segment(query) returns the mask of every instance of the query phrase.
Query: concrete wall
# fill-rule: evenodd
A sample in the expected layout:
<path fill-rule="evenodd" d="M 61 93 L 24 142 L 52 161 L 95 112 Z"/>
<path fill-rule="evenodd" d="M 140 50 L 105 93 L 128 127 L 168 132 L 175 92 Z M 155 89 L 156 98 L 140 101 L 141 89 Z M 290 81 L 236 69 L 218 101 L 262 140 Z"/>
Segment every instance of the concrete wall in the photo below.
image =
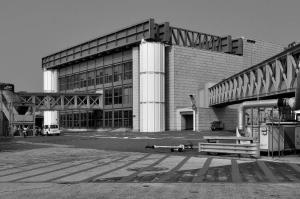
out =
<path fill-rule="evenodd" d="M 283 46 L 258 40 L 254 43 L 247 38 L 243 38 L 244 47 L 243 48 L 244 56 L 239 56 L 197 49 L 178 46 L 172 46 L 167 48 L 166 55 L 166 85 L 168 85 L 166 89 L 166 128 L 170 130 L 175 130 L 177 125 L 176 122 L 176 109 L 183 107 L 187 107 L 191 105 L 189 97 L 190 93 L 196 95 L 197 107 L 201 107 L 197 115 L 198 124 L 195 125 L 197 130 L 209 129 L 211 121 L 218 120 L 224 121 L 225 129 L 231 130 L 235 129 L 237 118 L 237 110 L 233 107 L 218 108 L 212 109 L 206 106 L 205 98 L 199 96 L 200 90 L 203 89 L 205 94 L 206 85 L 211 82 L 216 83 L 242 70 L 258 63 L 275 55 L 283 50 Z"/>
<path fill-rule="evenodd" d="M 216 108 L 203 108 L 199 107 L 197 112 L 198 116 L 198 129 L 196 130 L 206 130 L 210 129 L 210 123 L 217 120 L 222 122 L 224 125 L 224 129 L 227 130 L 233 130 L 236 128 L 238 120 L 238 110 L 237 110 L 239 105 L 235 105 L 231 105 L 226 107 Z"/>
<path fill-rule="evenodd" d="M 243 38 L 243 49 L 244 65 L 245 69 L 249 67 L 259 63 L 283 51 L 284 50 L 284 46 L 278 44 L 274 44 L 274 43 L 257 40 L 256 39 L 254 44 L 253 41 L 255 41 L 248 38 Z"/>
<path fill-rule="evenodd" d="M 221 80 L 242 70 L 244 65 L 243 61 L 243 57 L 239 56 L 191 48 L 176 46 L 170 46 L 166 52 L 167 55 L 166 60 L 167 64 L 166 71 L 166 105 L 167 103 L 166 113 L 167 129 L 172 130 L 176 130 L 176 109 L 182 107 L 187 107 L 191 105 L 189 95 L 194 93 L 199 104 L 199 98 L 197 94 L 199 90 L 204 88 L 207 82 L 218 82 Z M 201 121 L 200 116 L 199 114 L 199 120 Z M 204 118 L 207 115 L 203 115 Z"/>

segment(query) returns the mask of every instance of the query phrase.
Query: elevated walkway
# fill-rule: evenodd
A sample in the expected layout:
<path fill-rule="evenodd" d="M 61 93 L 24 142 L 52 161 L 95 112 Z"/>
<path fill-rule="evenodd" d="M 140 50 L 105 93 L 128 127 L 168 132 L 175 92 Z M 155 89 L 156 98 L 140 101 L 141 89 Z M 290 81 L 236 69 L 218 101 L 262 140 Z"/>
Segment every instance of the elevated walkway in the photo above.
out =
<path fill-rule="evenodd" d="M 96 110 L 103 109 L 103 98 L 102 94 L 94 93 L 32 93 L 22 92 L 16 93 L 9 91 L 5 90 L 1 90 L 0 101 L 1 125 L 4 121 L 8 121 L 9 124 L 7 128 L 11 128 L 16 125 L 34 125 L 35 121 L 35 115 L 36 111 L 51 111 L 74 110 Z M 4 131 L 7 131 L 7 129 L 1 129 L 0 135 L 5 135 Z"/>
<path fill-rule="evenodd" d="M 300 65 L 300 43 L 260 63 L 238 73 L 216 84 L 209 89 L 209 106 L 224 106 L 229 104 L 233 104 L 256 99 L 263 99 L 294 96 L 297 75 Z"/>

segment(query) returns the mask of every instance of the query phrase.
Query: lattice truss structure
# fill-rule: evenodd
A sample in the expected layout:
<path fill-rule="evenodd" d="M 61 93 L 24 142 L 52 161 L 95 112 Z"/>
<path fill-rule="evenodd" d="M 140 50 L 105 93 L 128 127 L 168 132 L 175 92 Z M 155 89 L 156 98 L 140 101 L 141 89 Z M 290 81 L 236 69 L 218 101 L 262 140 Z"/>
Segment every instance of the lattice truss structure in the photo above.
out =
<path fill-rule="evenodd" d="M 103 109 L 103 96 L 102 94 L 98 94 L 92 93 L 94 94 L 84 93 L 85 94 L 79 93 L 18 93 L 19 96 L 21 100 L 22 101 L 17 104 L 29 105 L 33 106 L 36 110 L 44 111 L 51 110 L 62 110 L 83 109 Z"/>
<path fill-rule="evenodd" d="M 174 27 L 170 27 L 171 35 L 171 43 L 176 45 L 185 46 L 202 49 L 217 51 L 221 52 L 232 53 L 233 50 L 235 55 L 236 54 L 242 54 L 242 48 L 239 47 L 242 46 L 242 39 L 238 39 L 234 40 L 231 39 L 231 36 L 222 37 L 204 33 L 197 32 L 179 28 Z"/>
<path fill-rule="evenodd" d="M 226 79 L 209 88 L 209 100 L 210 106 L 219 105 L 229 103 L 234 103 L 240 101 L 249 100 L 255 98 L 262 98 L 284 94 L 290 94 L 295 92 L 296 82 L 295 80 L 300 67 L 299 63 L 300 55 L 300 43 L 278 54 L 273 57 L 245 70 Z"/>

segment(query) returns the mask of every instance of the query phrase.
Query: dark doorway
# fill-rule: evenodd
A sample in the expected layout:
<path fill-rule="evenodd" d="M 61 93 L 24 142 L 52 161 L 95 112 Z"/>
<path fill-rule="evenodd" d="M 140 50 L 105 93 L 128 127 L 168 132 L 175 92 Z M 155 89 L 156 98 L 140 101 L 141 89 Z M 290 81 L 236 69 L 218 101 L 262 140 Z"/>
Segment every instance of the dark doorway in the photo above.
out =
<path fill-rule="evenodd" d="M 184 130 L 193 130 L 193 115 L 191 114 L 186 114 L 182 115 L 182 116 L 185 122 L 183 123 L 185 123 Z"/>

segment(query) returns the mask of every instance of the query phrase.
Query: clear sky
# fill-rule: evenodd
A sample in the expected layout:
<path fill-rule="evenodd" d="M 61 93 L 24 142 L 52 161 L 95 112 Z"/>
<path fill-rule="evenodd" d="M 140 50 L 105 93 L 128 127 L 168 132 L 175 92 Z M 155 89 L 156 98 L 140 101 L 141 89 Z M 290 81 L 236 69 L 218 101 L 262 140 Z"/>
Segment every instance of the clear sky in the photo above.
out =
<path fill-rule="evenodd" d="M 41 58 L 49 54 L 104 34 L 152 17 L 158 22 L 169 21 L 171 25 L 213 34 L 222 35 L 244 36 L 255 39 L 268 41 L 286 45 L 294 41 L 300 41 L 300 0 L 0 0 L 0 82 L 7 82 L 14 83 L 17 91 L 42 91 L 42 81 Z"/>

